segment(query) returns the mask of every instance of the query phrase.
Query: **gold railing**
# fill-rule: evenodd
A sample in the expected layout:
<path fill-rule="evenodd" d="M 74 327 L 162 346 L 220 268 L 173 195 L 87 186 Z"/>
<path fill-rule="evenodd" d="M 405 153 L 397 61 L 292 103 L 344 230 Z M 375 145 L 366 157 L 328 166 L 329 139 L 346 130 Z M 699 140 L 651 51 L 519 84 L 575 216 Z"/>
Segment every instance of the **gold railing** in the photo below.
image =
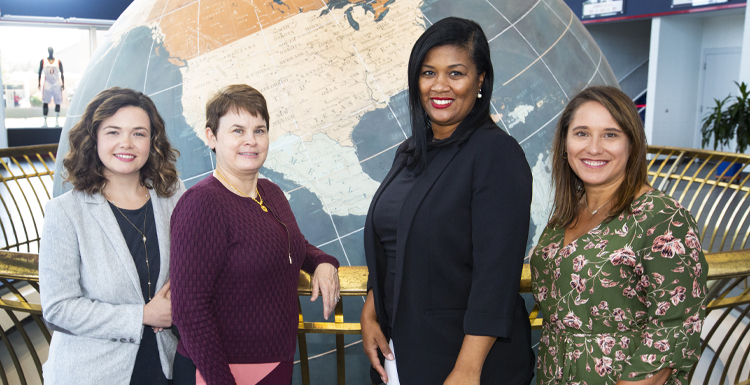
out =
<path fill-rule="evenodd" d="M 0 241 L 0 250 L 6 250 L 32 252 L 38 251 L 44 212 L 44 206 L 51 197 L 51 189 L 57 144 L 0 149 L 0 162 L 2 166 L 0 170 L 0 203 L 2 207 L 0 211 L 0 228 L 4 237 Z"/>
<path fill-rule="evenodd" d="M 6 371 L 4 366 L 0 364 L 0 378 L 3 384 L 15 384 L 42 383 L 42 360 L 40 356 L 40 350 L 44 352 L 45 360 L 51 336 L 42 319 L 42 309 L 39 301 L 38 270 L 38 255 L 34 254 L 4 251 L 0 251 L 0 309 L 5 311 L 4 317 L 0 317 L 0 336 L 6 349 L 5 353 L 9 355 L 13 365 L 14 371 Z M 28 369 L 26 354 L 31 357 L 35 370 Z M 39 334 L 36 329 L 40 330 L 44 341 L 33 341 Z M 14 338 L 15 331 L 19 334 L 23 343 Z M 29 324 L 28 319 L 34 320 Z"/>
<path fill-rule="evenodd" d="M 747 363 L 750 352 L 750 291 L 747 266 L 750 255 L 747 243 L 750 236 L 750 198 L 750 174 L 739 172 L 731 175 L 733 165 L 741 171 L 750 165 L 750 155 L 661 146 L 650 146 L 649 181 L 651 185 L 675 198 L 693 214 L 700 229 L 701 243 L 709 261 L 709 288 L 707 316 L 702 335 L 703 356 L 691 373 L 692 383 L 723 383 L 727 380 L 732 383 L 750 384 Z M 707 370 L 696 378 L 695 371 L 697 367 L 707 364 Z M 720 252 L 725 250 L 740 250 L 733 252 L 711 254 L 707 252 Z"/>
<path fill-rule="evenodd" d="M 701 360 L 708 363 L 708 368 L 703 377 L 703 384 L 715 383 L 724 384 L 727 378 L 732 383 L 739 383 L 743 380 L 750 380 L 745 370 L 750 352 L 750 338 L 746 338 L 750 329 L 750 288 L 747 284 L 750 276 L 750 249 L 706 254 L 709 267 L 709 288 L 707 314 L 702 333 L 702 350 L 704 354 Z M 693 377 L 693 383 L 700 383 L 698 378 Z M 716 380 L 714 373 L 721 376 Z M 696 365 L 691 373 L 691 377 L 696 369 Z M 712 357 L 706 354 L 713 351 Z"/>
<path fill-rule="evenodd" d="M 750 330 L 748 315 L 750 308 L 750 289 L 735 290 L 750 276 L 750 249 L 744 250 L 707 254 L 711 287 L 708 311 L 716 321 L 710 324 L 706 323 L 703 346 L 704 352 L 711 342 L 721 345 L 711 362 L 704 384 L 708 384 L 712 372 L 721 368 L 717 365 L 719 352 L 727 351 L 729 359 L 724 358 L 720 384 L 731 374 L 735 374 L 729 379 L 738 384 L 750 351 L 750 338 L 745 338 Z M 38 302 L 38 254 L 11 252 L 0 252 L 0 289 L 9 293 L 0 298 L 0 309 L 4 310 L 21 336 L 37 370 L 36 374 L 41 379 L 41 361 L 37 350 L 44 347 L 38 342 L 33 344 L 28 332 L 29 326 L 20 321 L 17 314 L 28 315 L 34 322 L 33 326 L 41 330 L 48 345 L 50 340 L 50 334 L 41 319 L 41 306 Z M 334 334 L 336 339 L 337 369 L 338 384 L 344 384 L 345 375 L 344 334 L 361 334 L 360 324 L 343 320 L 343 300 L 335 307 L 334 322 L 305 322 L 300 309 L 298 335 L 303 383 L 309 384 L 310 376 L 307 352 L 306 335 L 311 333 Z M 340 267 L 341 296 L 366 296 L 367 270 L 364 266 Z M 24 371 L 17 351 L 23 350 L 11 343 L 7 333 L 0 327 L 0 335 L 12 360 L 21 384 L 27 384 L 28 370 Z M 303 272 L 299 275 L 298 296 L 311 296 L 310 276 Z M 531 284 L 529 270 L 526 264 L 520 287 L 521 292 L 529 293 Z M 5 385 L 9 383 L 4 369 L 0 365 L 0 377 Z M 534 319 L 536 328 L 540 325 L 541 319 Z M 34 302 L 30 297 L 37 298 Z"/>
<path fill-rule="evenodd" d="M 743 169 L 750 165 L 750 155 L 728 153 L 672 147 L 650 146 L 649 153 L 652 157 L 648 168 L 649 181 L 652 186 L 673 197 L 689 210 L 699 224 L 701 241 L 705 251 L 716 251 L 745 249 L 750 235 L 750 198 L 750 173 L 739 173 L 731 177 L 728 172 L 732 166 L 737 165 Z M 727 162 L 724 171 L 718 172 L 723 162 Z"/>
<path fill-rule="evenodd" d="M 750 165 L 750 156 L 699 150 L 650 146 L 649 183 L 676 198 L 694 215 L 701 229 L 701 240 L 707 253 L 710 285 L 708 315 L 703 333 L 704 360 L 709 365 L 703 379 L 694 378 L 692 383 L 723 383 L 725 378 L 733 383 L 750 385 L 748 378 L 750 346 L 750 289 L 747 284 L 750 273 L 750 249 L 746 249 L 750 231 L 750 174 L 728 177 L 726 172 L 716 174 L 719 161 L 741 164 L 743 168 Z M 43 218 L 43 206 L 51 195 L 52 167 L 57 145 L 0 150 L 4 172 L 0 193 L 0 224 L 6 242 L 0 249 L 19 251 L 36 251 Z M 0 379 L 3 384 L 18 383 L 25 385 L 33 370 L 23 364 L 25 354 L 30 355 L 41 382 L 41 362 L 44 358 L 44 341 L 33 341 L 34 328 L 39 328 L 47 344 L 50 340 L 49 333 L 41 319 L 41 308 L 38 301 L 37 255 L 33 254 L 0 251 L 0 306 L 8 315 L 7 326 L 0 327 L 0 335 L 16 370 L 7 372 L 0 366 Z M 345 384 L 345 364 L 344 335 L 361 333 L 360 323 L 345 321 L 342 300 L 335 309 L 333 322 L 305 322 L 300 304 L 298 337 L 303 384 L 310 384 L 307 334 L 335 334 L 338 384 Z M 365 267 L 343 267 L 339 270 L 343 296 L 366 296 L 367 271 Z M 298 287 L 298 296 L 309 296 L 311 292 L 310 278 L 302 272 Z M 521 293 L 530 293 L 530 271 L 525 265 L 520 288 Z M 536 307 L 530 314 L 532 327 L 538 329 L 542 324 Z M 19 380 L 8 379 L 8 375 L 15 375 Z"/>
<path fill-rule="evenodd" d="M 345 349 L 344 334 L 361 334 L 361 327 L 359 322 L 344 322 L 343 301 L 339 301 L 334 310 L 334 322 L 305 322 L 301 305 L 298 298 L 299 314 L 298 339 L 302 380 L 303 384 L 310 385 L 310 376 L 308 355 L 306 335 L 310 333 L 319 334 L 335 334 L 336 341 L 337 377 L 339 384 L 345 384 Z M 368 274 L 366 266 L 343 266 L 339 269 L 340 293 L 342 297 L 359 296 L 367 296 L 367 278 Z M 301 271 L 298 284 L 298 296 L 310 296 L 312 292 L 311 276 Z"/>

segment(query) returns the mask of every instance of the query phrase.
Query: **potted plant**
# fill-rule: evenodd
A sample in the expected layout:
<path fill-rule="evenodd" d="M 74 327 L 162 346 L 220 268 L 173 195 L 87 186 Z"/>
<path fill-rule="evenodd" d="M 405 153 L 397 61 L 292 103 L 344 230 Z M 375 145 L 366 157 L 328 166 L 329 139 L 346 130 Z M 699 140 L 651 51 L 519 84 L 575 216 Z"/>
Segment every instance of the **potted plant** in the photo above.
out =
<path fill-rule="evenodd" d="M 736 153 L 744 153 L 750 143 L 750 92 L 745 82 L 739 83 L 735 82 L 741 93 L 730 102 L 731 95 L 722 100 L 715 99 L 716 105 L 710 109 L 709 114 L 703 119 L 701 147 L 705 148 L 713 139 L 713 146 L 715 151 L 720 145 L 722 152 L 732 139 L 736 139 Z M 731 177 L 737 174 L 744 165 L 736 162 L 724 175 L 724 171 L 731 162 L 722 162 L 717 169 L 716 174 Z"/>

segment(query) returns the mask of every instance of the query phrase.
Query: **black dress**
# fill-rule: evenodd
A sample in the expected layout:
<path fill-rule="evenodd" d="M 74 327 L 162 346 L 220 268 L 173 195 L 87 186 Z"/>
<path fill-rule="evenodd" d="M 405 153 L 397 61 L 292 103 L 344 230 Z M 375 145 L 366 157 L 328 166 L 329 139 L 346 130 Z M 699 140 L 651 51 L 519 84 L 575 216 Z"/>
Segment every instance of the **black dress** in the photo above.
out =
<path fill-rule="evenodd" d="M 142 207 L 135 210 L 129 210 L 118 208 L 111 203 L 109 203 L 133 258 L 139 277 L 143 296 L 146 305 L 155 293 L 156 285 L 160 270 L 160 254 L 155 221 L 151 199 Z M 136 359 L 130 383 L 134 385 L 165 385 L 169 383 L 162 370 L 156 337 L 156 335 L 150 327 L 145 326 Z M 146 242 L 145 249 L 141 232 L 146 235 Z M 145 260 L 148 256 L 148 266 Z M 149 289 L 149 277 L 151 284 Z"/>

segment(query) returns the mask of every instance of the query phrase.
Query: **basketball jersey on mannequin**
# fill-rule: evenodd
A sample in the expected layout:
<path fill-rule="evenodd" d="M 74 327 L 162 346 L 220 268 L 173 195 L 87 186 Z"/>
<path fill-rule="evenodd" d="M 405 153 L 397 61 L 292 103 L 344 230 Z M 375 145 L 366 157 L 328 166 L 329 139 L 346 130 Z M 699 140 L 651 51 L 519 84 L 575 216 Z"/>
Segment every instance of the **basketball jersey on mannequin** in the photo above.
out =
<path fill-rule="evenodd" d="M 45 78 L 45 87 L 59 87 L 61 84 L 59 59 L 55 58 L 52 63 L 47 59 L 43 59 L 44 65 L 43 71 Z"/>

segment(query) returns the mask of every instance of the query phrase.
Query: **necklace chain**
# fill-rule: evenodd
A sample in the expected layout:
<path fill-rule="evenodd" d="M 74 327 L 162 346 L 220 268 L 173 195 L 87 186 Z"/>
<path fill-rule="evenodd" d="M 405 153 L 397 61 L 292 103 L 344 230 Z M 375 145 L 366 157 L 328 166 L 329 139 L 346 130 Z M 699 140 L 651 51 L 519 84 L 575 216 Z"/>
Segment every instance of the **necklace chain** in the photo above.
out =
<path fill-rule="evenodd" d="M 265 205 L 256 185 L 256 195 L 258 196 L 258 200 L 242 192 L 236 188 L 220 173 L 218 169 L 215 169 L 215 173 L 227 184 L 237 193 L 242 196 L 249 198 L 256 202 L 261 208 L 265 212 L 269 211 Z M 288 243 L 288 256 L 290 265 L 292 264 L 291 251 L 291 242 L 289 232 L 287 225 L 279 220 L 275 213 L 271 212 L 276 220 L 284 227 L 287 233 Z"/>
<path fill-rule="evenodd" d="M 587 210 L 592 214 L 590 215 L 594 215 L 611 200 L 614 195 L 609 198 L 609 199 L 596 209 L 592 211 L 589 208 L 588 204 L 587 195 L 585 197 L 585 203 Z"/>
<path fill-rule="evenodd" d="M 261 208 L 264 212 L 268 212 L 267 208 L 264 204 L 264 202 L 258 190 L 257 185 L 255 189 L 258 199 L 252 197 L 246 194 L 239 190 L 235 187 L 220 173 L 218 169 L 215 169 L 216 174 L 237 193 L 242 196 L 249 198 L 256 202 Z"/>
<path fill-rule="evenodd" d="M 148 297 L 149 301 L 152 299 L 151 288 L 152 285 L 150 277 L 150 267 L 146 243 L 147 238 L 145 234 L 146 230 L 146 220 L 148 216 L 147 214 L 148 210 L 148 205 L 146 208 L 144 215 L 144 222 L 143 231 L 142 231 L 130 221 L 128 217 L 124 215 L 124 214 L 117 205 L 115 205 L 114 201 L 109 200 L 105 194 L 105 197 L 117 210 L 126 220 L 129 223 L 141 234 L 145 252 L 148 280 Z M 146 193 L 147 203 L 150 198 L 148 193 Z"/>

